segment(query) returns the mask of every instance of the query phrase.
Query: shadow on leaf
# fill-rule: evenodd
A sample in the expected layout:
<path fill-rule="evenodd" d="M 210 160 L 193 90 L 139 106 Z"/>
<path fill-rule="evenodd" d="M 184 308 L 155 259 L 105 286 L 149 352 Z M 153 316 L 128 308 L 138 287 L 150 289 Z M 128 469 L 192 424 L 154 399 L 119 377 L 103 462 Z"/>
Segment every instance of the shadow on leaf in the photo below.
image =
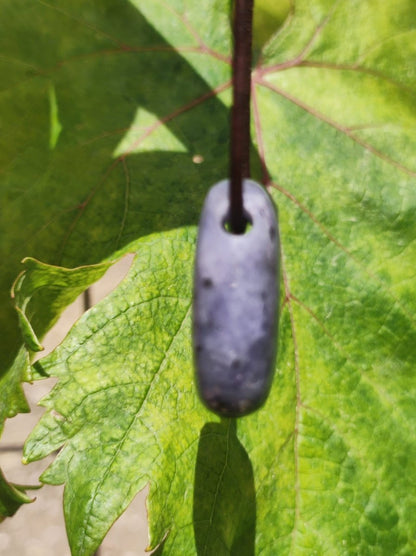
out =
<path fill-rule="evenodd" d="M 19 190 L 0 227 L 0 258 L 7 261 L 0 276 L 0 326 L 4 351 L 0 373 L 4 373 L 17 354 L 20 338 L 9 292 L 13 280 L 21 269 L 20 260 L 28 255 L 49 264 L 71 267 L 93 264 L 126 251 L 130 243 L 139 237 L 197 223 L 203 200 L 208 188 L 228 175 L 229 108 L 191 63 L 175 48 L 150 24 L 137 8 L 127 2 L 114 5 L 108 12 L 86 8 L 83 2 L 39 4 L 33 7 L 26 35 L 20 36 L 21 20 L 3 16 L 8 23 L 3 42 L 9 46 L 3 54 L 16 59 L 15 50 L 32 42 L 37 45 L 36 51 L 30 50 L 31 71 L 23 74 L 20 66 L 13 67 L 8 79 L 16 83 L 10 95 L 3 98 L 0 105 L 8 116 L 4 123 L 5 133 L 10 139 L 9 151 L 0 156 L 0 167 L 7 167 L 4 192 Z M 219 68 L 215 86 L 228 88 L 230 69 L 224 61 L 216 61 Z M 51 145 L 51 86 L 54 92 L 54 112 L 60 123 L 60 132 Z M 41 339 L 49 326 L 41 310 L 35 332 Z M 27 131 L 25 140 L 30 147 L 23 151 L 15 130 L 21 127 Z M 201 48 L 198 63 L 214 63 Z M 259 168 L 258 158 L 253 147 L 253 163 Z M 15 157 L 19 162 L 9 168 L 10 163 Z M 20 56 L 28 60 L 29 54 L 24 51 Z"/>
<path fill-rule="evenodd" d="M 256 503 L 253 470 L 248 454 L 238 439 L 236 432 L 236 420 L 224 420 L 220 423 L 206 423 L 201 431 L 198 448 L 195 477 L 193 517 L 197 555 L 213 554 L 218 555 L 255 556 Z"/>

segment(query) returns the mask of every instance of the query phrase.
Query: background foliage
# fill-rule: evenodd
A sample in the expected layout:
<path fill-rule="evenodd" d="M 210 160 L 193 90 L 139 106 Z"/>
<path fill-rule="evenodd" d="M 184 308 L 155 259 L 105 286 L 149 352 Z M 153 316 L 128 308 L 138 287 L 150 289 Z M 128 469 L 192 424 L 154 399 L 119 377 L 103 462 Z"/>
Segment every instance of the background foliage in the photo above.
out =
<path fill-rule="evenodd" d="M 149 508 L 150 546 L 165 554 L 411 554 L 415 553 L 414 517 L 416 511 L 415 372 L 415 172 L 416 14 L 412 0 L 297 0 L 280 30 L 258 24 L 253 82 L 252 176 L 266 185 L 279 208 L 282 245 L 283 289 L 278 361 L 273 391 L 264 409 L 237 422 L 220 422 L 201 407 L 193 388 L 190 342 L 191 275 L 197 217 L 207 188 L 227 174 L 228 127 L 230 96 L 230 9 L 223 1 L 149 0 L 83 2 L 4 0 L 0 6 L 1 217 L 1 414 L 2 420 L 27 409 L 20 382 L 55 375 L 60 381 L 43 403 L 47 411 L 25 446 L 27 462 L 63 448 L 41 480 L 66 484 L 64 502 L 69 540 L 74 554 L 92 554 L 113 522 L 141 487 L 150 482 Z M 127 279 L 109 297 L 85 314 L 56 351 L 31 368 L 29 359 L 64 306 L 104 272 L 110 262 L 130 250 L 138 253 Z M 11 515 L 27 496 L 1 478 L 2 515 Z M 13 289 L 26 348 L 21 347 L 16 315 L 8 293 L 24 256 L 29 256 Z M 264 1 L 259 10 L 266 14 L 271 4 Z"/>

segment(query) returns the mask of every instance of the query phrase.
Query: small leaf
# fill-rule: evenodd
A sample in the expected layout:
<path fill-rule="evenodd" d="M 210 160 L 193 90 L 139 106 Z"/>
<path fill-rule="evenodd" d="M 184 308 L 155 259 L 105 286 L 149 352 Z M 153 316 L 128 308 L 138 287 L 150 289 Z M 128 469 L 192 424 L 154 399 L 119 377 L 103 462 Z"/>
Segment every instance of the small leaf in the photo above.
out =
<path fill-rule="evenodd" d="M 27 256 L 22 262 L 25 267 L 14 283 L 12 290 L 12 294 L 19 317 L 23 336 L 29 349 L 33 351 L 39 351 L 43 349 L 36 335 L 34 328 L 42 335 L 55 323 L 61 312 L 65 308 L 93 283 L 101 277 L 111 265 L 111 262 L 102 263 L 97 265 L 85 266 L 73 269 L 67 269 L 45 264 Z"/>
<path fill-rule="evenodd" d="M 111 265 L 111 262 L 71 269 L 67 269 L 49 265 L 28 257 L 21 261 L 26 268 L 18 276 L 12 288 L 12 295 L 19 318 L 23 338 L 29 351 L 21 350 L 13 365 L 14 375 L 10 372 L 4 375 L 4 381 L 3 392 L 6 393 L 6 384 L 9 380 L 12 388 L 24 380 L 30 380 L 30 352 L 35 352 L 43 349 L 35 331 L 41 336 L 55 323 L 62 311 L 93 283 L 99 279 Z M 5 403 L 7 399 L 9 408 L 0 408 L 0 418 L 12 417 L 23 408 L 27 411 L 27 406 L 22 391 L 1 398 Z M 10 402 L 13 396 L 19 401 L 15 410 Z"/>
<path fill-rule="evenodd" d="M 14 515 L 21 505 L 33 502 L 36 498 L 29 498 L 24 491 L 40 488 L 38 487 L 18 485 L 7 482 L 1 470 L 0 471 L 0 522 L 4 520 L 7 517 Z"/>
<path fill-rule="evenodd" d="M 8 372 L 0 377 L 0 389 L 1 393 L 0 400 L 0 425 L 2 431 L 4 419 L 13 417 L 19 413 L 26 413 L 30 411 L 29 407 L 25 398 L 21 382 L 26 380 L 30 380 L 29 361 L 29 354 L 23 346 L 19 351 L 17 356 L 13 364 Z"/>
<path fill-rule="evenodd" d="M 44 349 L 37 337 L 35 333 L 29 320 L 24 312 L 20 307 L 16 307 L 17 315 L 18 313 L 19 322 L 24 342 L 25 342 L 27 349 L 34 352 L 38 352 Z"/>

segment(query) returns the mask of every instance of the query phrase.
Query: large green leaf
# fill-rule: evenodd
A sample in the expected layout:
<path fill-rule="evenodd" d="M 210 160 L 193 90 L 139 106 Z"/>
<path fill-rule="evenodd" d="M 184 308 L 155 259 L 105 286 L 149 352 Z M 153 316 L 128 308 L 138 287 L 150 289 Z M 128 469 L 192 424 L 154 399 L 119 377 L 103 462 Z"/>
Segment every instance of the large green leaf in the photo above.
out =
<path fill-rule="evenodd" d="M 184 50 L 183 56 L 151 26 L 136 6 L 128 2 L 103 1 L 87 6 L 81 1 L 30 2 L 5 0 L 0 6 L 0 108 L 2 115 L 0 165 L 2 172 L 0 205 L 3 209 L 0 224 L 0 251 L 3 262 L 1 276 L 1 372 L 6 373 L 20 347 L 17 320 L 9 299 L 9 291 L 20 265 L 20 260 L 28 255 L 52 264 L 78 266 L 109 258 L 138 236 L 195 222 L 204 192 L 218 177 L 226 174 L 226 155 L 228 111 L 212 89 L 229 87 L 229 60 L 216 59 L 200 45 L 195 48 L 195 38 L 190 31 L 175 30 Z M 229 50 L 228 15 L 217 7 L 210 10 L 224 52 Z M 173 22 L 172 12 L 163 13 L 158 2 L 144 2 L 161 15 L 161 24 Z M 203 165 L 192 162 L 195 155 L 203 156 Z M 193 66 L 202 62 L 202 76 L 198 75 Z M 205 27 L 207 33 L 211 30 L 207 20 Z M 41 338 L 44 329 L 35 331 Z"/>
<path fill-rule="evenodd" d="M 70 266 L 110 259 L 130 248 L 139 252 L 129 276 L 109 298 L 88 312 L 56 351 L 37 365 L 37 373 L 59 375 L 59 383 L 44 402 L 48 410 L 26 445 L 26 459 L 34 460 L 64 446 L 42 480 L 53 483 L 65 482 L 65 511 L 73 554 L 91 554 L 113 522 L 139 489 L 150 481 L 149 512 L 151 546 L 166 554 L 413 554 L 416 549 L 414 532 L 416 464 L 415 345 L 416 175 L 415 56 L 416 14 L 412 1 L 297 0 L 282 31 L 272 36 L 254 68 L 253 115 L 253 176 L 267 184 L 279 208 L 282 245 L 283 291 L 277 374 L 266 408 L 236 423 L 218 423 L 200 405 L 193 390 L 189 316 L 194 228 L 166 231 L 195 223 L 205 191 L 227 173 L 230 32 L 228 7 L 221 1 L 156 0 L 34 3 L 4 1 L 0 9 L 2 63 L 9 76 L 0 98 L 8 135 L 2 150 L 3 181 L 1 206 L 10 206 L 0 229 L 2 257 L 10 261 L 3 284 L 5 292 L 24 254 Z M 3 337 L 18 349 L 15 331 Z M 134 243 L 136 237 L 156 234 Z"/>
<path fill-rule="evenodd" d="M 114 258 L 116 253 L 128 250 L 128 244 L 138 236 L 195 222 L 206 188 L 227 170 L 226 152 L 228 119 L 227 108 L 215 93 L 229 87 L 229 59 L 217 60 L 199 44 L 195 49 L 195 38 L 191 31 L 178 30 L 175 39 L 181 43 L 186 58 L 151 25 L 138 8 L 127 1 L 104 0 L 88 6 L 82 1 L 29 2 L 25 0 L 5 0 L 0 7 L 0 160 L 1 182 L 0 257 L 3 262 L 0 273 L 0 420 L 28 410 L 20 382 L 29 378 L 28 354 L 22 351 L 17 315 L 10 300 L 10 287 L 21 269 L 20 260 L 29 255 L 52 265 L 80 266 Z M 56 302 L 53 307 L 45 305 L 46 314 L 39 313 L 34 329 L 26 328 L 26 338 L 41 338 L 66 304 Z M 229 51 L 228 14 L 217 6 L 210 14 L 220 34 L 223 51 Z M 204 61 L 202 75 L 198 75 L 187 58 Z M 165 11 L 158 2 L 149 2 L 162 16 Z M 170 10 L 161 19 L 173 21 Z M 207 33 L 210 28 L 208 20 L 205 25 Z M 29 347 L 40 349 L 36 343 Z"/>

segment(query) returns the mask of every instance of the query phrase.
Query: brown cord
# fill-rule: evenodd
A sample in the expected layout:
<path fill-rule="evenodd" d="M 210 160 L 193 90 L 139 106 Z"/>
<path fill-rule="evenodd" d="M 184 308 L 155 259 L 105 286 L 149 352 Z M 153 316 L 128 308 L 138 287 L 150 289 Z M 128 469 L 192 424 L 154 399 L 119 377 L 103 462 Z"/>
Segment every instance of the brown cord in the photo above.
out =
<path fill-rule="evenodd" d="M 253 5 L 255 0 L 235 0 L 233 28 L 234 42 L 233 61 L 232 65 L 233 71 L 233 103 L 231 114 L 230 178 L 230 204 L 229 225 L 231 233 L 240 234 L 244 233 L 247 222 L 244 212 L 242 189 L 243 178 L 250 177 L 250 108 L 251 74 L 252 36 Z"/>

